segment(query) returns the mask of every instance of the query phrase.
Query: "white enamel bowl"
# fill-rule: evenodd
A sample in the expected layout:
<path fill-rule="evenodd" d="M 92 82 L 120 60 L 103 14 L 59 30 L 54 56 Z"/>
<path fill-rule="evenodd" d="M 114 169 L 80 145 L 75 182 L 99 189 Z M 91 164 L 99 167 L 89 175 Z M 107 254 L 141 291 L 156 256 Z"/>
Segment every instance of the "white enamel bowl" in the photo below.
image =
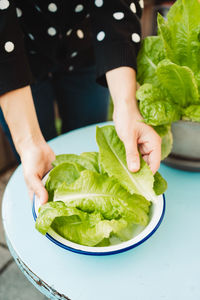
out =
<path fill-rule="evenodd" d="M 145 227 L 137 226 L 134 232 L 133 238 L 125 242 L 118 244 L 105 247 L 92 247 L 80 245 L 65 239 L 59 235 L 51 228 L 46 235 L 47 238 L 57 245 L 67 250 L 75 252 L 80 254 L 91 255 L 108 255 L 120 253 L 136 247 L 143 243 L 153 235 L 160 225 L 163 219 L 165 211 L 165 198 L 164 194 L 157 197 L 157 201 L 152 204 L 150 212 L 150 219 L 149 224 Z M 35 221 L 38 215 L 38 210 L 40 206 L 40 203 L 36 196 L 34 196 L 32 210 Z M 48 177 L 48 173 L 43 179 L 43 183 L 45 183 Z"/>

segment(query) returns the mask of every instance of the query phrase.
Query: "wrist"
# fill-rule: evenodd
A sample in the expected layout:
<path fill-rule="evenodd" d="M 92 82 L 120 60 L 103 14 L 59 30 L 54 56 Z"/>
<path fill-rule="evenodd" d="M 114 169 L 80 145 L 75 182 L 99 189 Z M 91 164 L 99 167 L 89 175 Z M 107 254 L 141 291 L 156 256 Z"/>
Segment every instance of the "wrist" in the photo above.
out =
<path fill-rule="evenodd" d="M 43 137 L 41 133 L 42 132 L 37 132 L 39 133 L 29 133 L 28 135 L 15 138 L 15 143 L 16 149 L 21 158 L 25 152 L 29 151 L 29 149 L 40 148 L 46 144 L 46 142 Z"/>
<path fill-rule="evenodd" d="M 113 119 L 115 119 L 115 116 L 120 116 L 120 115 L 126 118 L 126 116 L 131 116 L 132 121 L 139 121 L 143 120 L 143 118 L 139 110 L 138 104 L 136 98 L 127 98 L 123 99 L 118 99 L 117 101 L 113 101 L 114 103 Z"/>

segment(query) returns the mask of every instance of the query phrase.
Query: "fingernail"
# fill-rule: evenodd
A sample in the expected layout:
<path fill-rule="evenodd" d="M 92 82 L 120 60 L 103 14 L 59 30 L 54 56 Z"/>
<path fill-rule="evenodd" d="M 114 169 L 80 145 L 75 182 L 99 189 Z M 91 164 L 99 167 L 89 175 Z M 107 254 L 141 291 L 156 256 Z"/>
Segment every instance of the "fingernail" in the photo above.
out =
<path fill-rule="evenodd" d="M 139 166 L 137 162 L 130 162 L 129 167 L 131 171 L 133 171 L 138 170 Z"/>

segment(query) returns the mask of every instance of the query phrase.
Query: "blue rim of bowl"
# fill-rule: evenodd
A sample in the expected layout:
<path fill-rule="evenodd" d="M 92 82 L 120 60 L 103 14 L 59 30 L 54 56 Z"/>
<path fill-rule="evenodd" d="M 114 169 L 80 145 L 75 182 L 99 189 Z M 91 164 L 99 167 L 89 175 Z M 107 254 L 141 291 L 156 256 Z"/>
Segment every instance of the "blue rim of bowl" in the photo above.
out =
<path fill-rule="evenodd" d="M 55 239 L 50 235 L 47 232 L 46 237 L 55 244 L 64 249 L 75 253 L 86 255 L 99 256 L 112 255 L 124 252 L 134 248 L 145 242 L 147 240 L 155 233 L 161 224 L 163 220 L 165 212 L 166 204 L 165 196 L 163 193 L 163 208 L 162 213 L 159 220 L 157 224 L 150 233 L 146 236 L 140 241 L 134 244 L 124 248 L 117 250 L 106 252 L 94 252 L 79 250 L 65 245 L 61 243 Z M 34 220 L 36 221 L 37 217 L 35 210 L 35 195 L 34 193 L 33 199 L 32 212 Z"/>

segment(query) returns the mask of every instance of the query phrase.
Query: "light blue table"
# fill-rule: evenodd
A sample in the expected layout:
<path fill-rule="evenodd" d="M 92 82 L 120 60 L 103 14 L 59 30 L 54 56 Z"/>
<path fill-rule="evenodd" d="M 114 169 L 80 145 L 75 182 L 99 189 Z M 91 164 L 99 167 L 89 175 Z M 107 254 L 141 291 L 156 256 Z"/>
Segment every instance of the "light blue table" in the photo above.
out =
<path fill-rule="evenodd" d="M 69 252 L 55 245 L 35 230 L 31 207 L 22 173 L 22 167 L 18 168 L 10 180 L 5 192 L 3 202 L 3 221 L 8 244 L 11 252 L 22 271 L 35 286 L 50 299 L 97 300 L 173 300 L 177 299 L 186 300 L 200 300 L 200 173 L 192 173 L 176 170 L 162 165 L 160 171 L 167 180 L 169 185 L 166 195 L 166 213 L 163 222 L 158 230 L 148 241 L 136 248 L 124 253 L 111 256 L 98 257 L 86 256 Z M 56 153 L 79 153 L 83 151 L 90 151 L 97 150 L 95 139 L 95 125 L 63 135 L 50 142 L 50 144 Z"/>

